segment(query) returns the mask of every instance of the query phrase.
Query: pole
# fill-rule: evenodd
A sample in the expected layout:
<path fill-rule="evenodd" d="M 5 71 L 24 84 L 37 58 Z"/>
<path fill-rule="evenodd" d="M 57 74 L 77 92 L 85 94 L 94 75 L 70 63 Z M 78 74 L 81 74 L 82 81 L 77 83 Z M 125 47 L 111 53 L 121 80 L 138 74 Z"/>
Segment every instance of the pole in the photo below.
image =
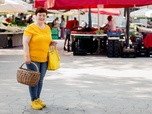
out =
<path fill-rule="evenodd" d="M 91 8 L 89 8 L 88 15 L 88 26 L 91 27 L 92 27 L 92 23 L 91 14 Z"/>
<path fill-rule="evenodd" d="M 128 7 L 126 10 L 127 14 L 127 18 L 126 29 L 126 47 L 130 46 L 129 45 L 129 29 L 130 25 L 129 22 L 130 12 Z"/>
<path fill-rule="evenodd" d="M 100 27 L 100 16 L 99 18 L 100 14 L 100 10 L 98 6 L 98 29 L 100 29 L 99 25 Z"/>

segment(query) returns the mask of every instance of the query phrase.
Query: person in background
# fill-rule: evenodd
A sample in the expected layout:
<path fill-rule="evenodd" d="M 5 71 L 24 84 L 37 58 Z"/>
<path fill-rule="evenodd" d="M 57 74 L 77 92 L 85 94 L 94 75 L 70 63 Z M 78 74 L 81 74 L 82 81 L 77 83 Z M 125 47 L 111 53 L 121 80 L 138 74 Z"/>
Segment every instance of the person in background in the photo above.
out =
<path fill-rule="evenodd" d="M 71 41 L 70 40 L 71 31 L 77 29 L 78 27 L 78 22 L 75 16 L 74 19 L 75 20 L 69 20 L 66 25 L 65 30 L 66 28 L 65 33 L 66 31 L 66 37 L 64 43 L 64 48 L 62 48 L 66 51 L 67 50 L 66 46 L 67 44 L 67 40 Z"/>
<path fill-rule="evenodd" d="M 34 87 L 29 86 L 29 91 L 31 99 L 31 107 L 34 109 L 39 110 L 45 107 L 46 107 L 46 105 L 40 98 L 42 88 L 43 84 L 43 80 L 45 76 L 47 69 L 48 62 L 47 58 L 50 46 L 51 45 L 55 45 L 58 43 L 52 40 L 50 29 L 50 27 L 49 26 L 45 24 L 47 16 L 47 11 L 45 8 L 41 7 L 40 7 L 36 9 L 35 16 L 35 22 L 27 26 L 25 30 L 24 29 L 23 40 L 23 46 L 24 58 L 27 68 L 31 70 L 36 70 L 35 66 L 32 64 L 30 63 L 33 62 L 38 66 L 40 74 L 40 79 L 37 85 Z"/>
<path fill-rule="evenodd" d="M 32 20 L 33 16 L 32 14 L 31 16 L 29 16 L 26 22 L 29 24 L 33 23 L 33 18 Z"/>
<path fill-rule="evenodd" d="M 80 26 L 83 28 L 86 28 L 87 26 L 87 24 L 83 19 Z"/>
<path fill-rule="evenodd" d="M 107 17 L 108 23 L 102 28 L 107 31 L 107 30 L 112 31 L 112 30 L 116 30 L 116 25 L 114 21 L 112 16 L 110 15 Z"/>
<path fill-rule="evenodd" d="M 59 30 L 59 21 L 58 23 L 59 19 L 57 16 L 53 21 L 52 24 L 52 29 Z"/>
<path fill-rule="evenodd" d="M 124 32 L 125 32 L 126 26 L 126 19 L 127 18 L 123 17 L 121 25 L 121 27 L 123 31 Z"/>
<path fill-rule="evenodd" d="M 63 38 L 64 39 L 65 26 L 65 19 L 63 15 L 61 17 L 60 30 L 60 34 L 61 40 Z"/>

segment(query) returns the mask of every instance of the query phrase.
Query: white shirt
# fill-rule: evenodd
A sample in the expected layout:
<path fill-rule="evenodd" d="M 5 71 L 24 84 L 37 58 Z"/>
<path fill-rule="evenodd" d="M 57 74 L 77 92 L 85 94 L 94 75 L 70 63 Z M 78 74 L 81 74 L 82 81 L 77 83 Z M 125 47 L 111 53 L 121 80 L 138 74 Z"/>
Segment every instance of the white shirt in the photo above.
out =
<path fill-rule="evenodd" d="M 115 21 L 109 21 L 108 24 L 108 30 L 116 30 L 116 26 L 114 22 Z"/>

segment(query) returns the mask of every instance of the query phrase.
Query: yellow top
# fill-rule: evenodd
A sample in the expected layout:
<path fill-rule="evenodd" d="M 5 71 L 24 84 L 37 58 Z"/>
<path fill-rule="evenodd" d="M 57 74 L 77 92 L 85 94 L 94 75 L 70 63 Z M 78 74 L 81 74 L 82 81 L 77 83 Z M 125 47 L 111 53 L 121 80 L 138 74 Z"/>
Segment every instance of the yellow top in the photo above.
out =
<path fill-rule="evenodd" d="M 50 44 L 52 40 L 52 34 L 49 26 L 47 24 L 44 29 L 39 28 L 38 26 L 33 23 L 29 25 L 28 25 L 24 32 L 24 36 L 28 36 L 32 38 L 31 39 L 29 45 L 29 54 L 32 61 L 41 62 L 45 62 L 47 61 L 47 57 L 49 49 Z"/>

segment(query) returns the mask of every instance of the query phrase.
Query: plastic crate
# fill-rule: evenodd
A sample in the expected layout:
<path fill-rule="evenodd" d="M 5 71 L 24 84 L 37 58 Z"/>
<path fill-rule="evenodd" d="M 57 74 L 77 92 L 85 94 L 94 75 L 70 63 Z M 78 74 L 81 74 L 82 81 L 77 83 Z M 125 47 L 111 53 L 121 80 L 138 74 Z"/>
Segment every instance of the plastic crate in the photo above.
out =
<path fill-rule="evenodd" d="M 51 30 L 52 34 L 52 39 L 59 39 L 58 34 L 58 30 Z"/>
<path fill-rule="evenodd" d="M 110 37 L 120 37 L 121 35 L 121 31 L 114 32 L 108 31 L 107 32 L 107 36 Z"/>

